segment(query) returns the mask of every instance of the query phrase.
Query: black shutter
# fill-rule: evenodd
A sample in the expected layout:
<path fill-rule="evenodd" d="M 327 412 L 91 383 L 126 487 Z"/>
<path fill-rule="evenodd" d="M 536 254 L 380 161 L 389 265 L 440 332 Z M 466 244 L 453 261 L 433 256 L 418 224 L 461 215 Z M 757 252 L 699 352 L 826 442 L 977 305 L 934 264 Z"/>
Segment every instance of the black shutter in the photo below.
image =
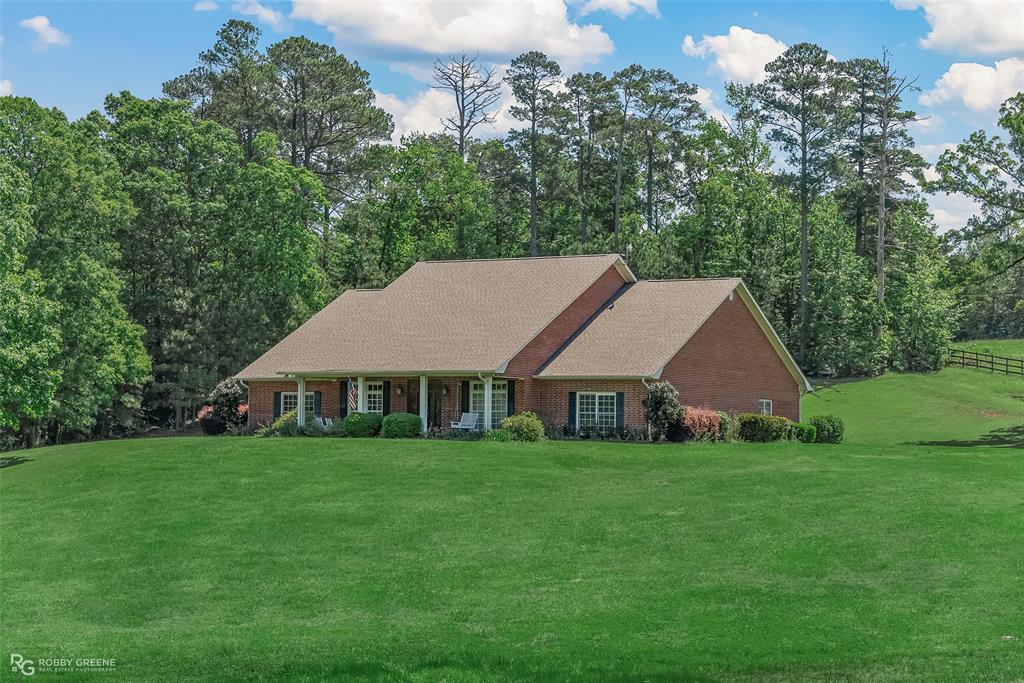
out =
<path fill-rule="evenodd" d="M 280 417 L 281 413 L 281 393 L 283 392 L 278 391 L 273 393 L 273 417 L 275 420 Z"/>
<path fill-rule="evenodd" d="M 461 381 L 460 400 L 460 413 L 468 413 L 470 410 L 470 381 Z"/>
<path fill-rule="evenodd" d="M 512 380 L 508 380 L 507 385 L 507 415 L 514 415 L 516 411 L 515 404 L 515 382 Z"/>
<path fill-rule="evenodd" d="M 568 418 L 567 423 L 573 433 L 577 426 L 576 406 L 577 404 L 577 392 L 568 392 Z"/>
<path fill-rule="evenodd" d="M 339 417 L 342 418 L 346 417 L 348 413 L 348 401 L 350 381 L 347 380 L 339 383 L 340 395 L 340 402 Z"/>
<path fill-rule="evenodd" d="M 321 391 L 314 391 L 314 416 L 318 417 L 321 416 Z"/>
<path fill-rule="evenodd" d="M 390 381 L 383 381 L 383 412 L 382 414 L 386 416 L 390 413 Z"/>
<path fill-rule="evenodd" d="M 624 427 L 624 392 L 616 392 L 615 397 L 615 429 L 621 429 Z"/>

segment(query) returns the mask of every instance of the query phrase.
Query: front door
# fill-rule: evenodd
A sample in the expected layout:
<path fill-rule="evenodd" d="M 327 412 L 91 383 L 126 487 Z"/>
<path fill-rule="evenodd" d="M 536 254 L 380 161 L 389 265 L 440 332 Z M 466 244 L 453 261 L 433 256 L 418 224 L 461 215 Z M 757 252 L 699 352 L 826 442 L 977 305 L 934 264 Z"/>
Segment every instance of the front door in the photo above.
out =
<path fill-rule="evenodd" d="M 428 380 L 427 412 L 428 422 L 428 427 L 441 427 L 443 394 L 443 382 L 439 380 Z M 419 397 L 420 383 L 418 378 L 407 380 L 407 412 L 419 415 Z"/>

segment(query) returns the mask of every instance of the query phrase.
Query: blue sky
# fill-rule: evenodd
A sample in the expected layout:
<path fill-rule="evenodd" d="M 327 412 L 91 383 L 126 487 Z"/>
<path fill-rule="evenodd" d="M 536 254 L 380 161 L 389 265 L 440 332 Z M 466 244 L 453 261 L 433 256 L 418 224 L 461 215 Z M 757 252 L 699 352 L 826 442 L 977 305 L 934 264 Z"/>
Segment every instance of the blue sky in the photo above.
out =
<path fill-rule="evenodd" d="M 430 63 L 438 56 L 464 49 L 500 67 L 525 49 L 541 49 L 558 60 L 566 71 L 593 70 L 611 72 L 633 62 L 664 68 L 701 87 L 701 98 L 710 110 L 721 107 L 725 80 L 756 81 L 763 73 L 763 64 L 791 43 L 816 42 L 840 59 L 877 56 L 887 47 L 898 70 L 918 78 L 921 90 L 909 104 L 928 118 L 913 130 L 922 153 L 932 161 L 943 148 L 979 128 L 993 129 L 1000 101 L 1024 88 L 1024 0 L 1010 2 L 938 0 L 900 0 L 869 2 L 689 2 L 662 0 L 294 0 L 287 2 L 247 0 L 167 0 L 71 1 L 4 0 L 0 5 L 0 93 L 22 95 L 66 111 L 73 119 L 101 106 L 107 93 L 128 89 L 140 96 L 159 96 L 162 82 L 195 66 L 197 53 L 213 44 L 215 30 L 230 17 L 244 17 L 261 27 L 266 44 L 296 33 L 333 44 L 368 70 L 381 104 L 395 116 L 397 135 L 415 130 L 433 130 L 448 104 L 444 94 L 427 86 Z M 970 213 L 970 204 L 956 197 L 936 198 L 932 204 L 939 226 L 952 227 Z M 506 115 L 498 120 L 498 131 L 512 124 Z"/>

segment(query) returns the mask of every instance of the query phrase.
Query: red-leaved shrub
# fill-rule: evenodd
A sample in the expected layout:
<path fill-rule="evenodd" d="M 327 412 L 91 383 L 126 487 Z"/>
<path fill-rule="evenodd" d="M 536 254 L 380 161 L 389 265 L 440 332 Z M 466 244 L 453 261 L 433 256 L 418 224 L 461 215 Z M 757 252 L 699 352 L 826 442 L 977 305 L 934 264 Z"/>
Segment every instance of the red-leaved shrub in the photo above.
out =
<path fill-rule="evenodd" d="M 197 419 L 201 421 L 209 417 L 213 414 L 214 410 L 213 406 L 208 404 L 202 406 L 199 410 L 197 414 Z"/>
<path fill-rule="evenodd" d="M 719 438 L 720 432 L 720 418 L 716 411 L 704 408 L 694 407 L 688 407 L 684 409 L 683 422 L 692 439 L 709 441 Z"/>

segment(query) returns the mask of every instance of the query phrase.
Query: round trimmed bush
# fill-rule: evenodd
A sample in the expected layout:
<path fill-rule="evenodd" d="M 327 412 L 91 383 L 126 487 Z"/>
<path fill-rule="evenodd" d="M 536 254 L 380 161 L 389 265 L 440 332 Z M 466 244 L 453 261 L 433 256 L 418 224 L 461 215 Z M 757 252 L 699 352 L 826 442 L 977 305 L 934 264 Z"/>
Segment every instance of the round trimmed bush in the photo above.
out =
<path fill-rule="evenodd" d="M 352 412 L 345 418 L 342 430 L 343 435 L 347 437 L 368 437 L 377 436 L 380 432 L 382 426 L 383 420 L 382 416 L 375 413 L 364 413 Z"/>
<path fill-rule="evenodd" d="M 780 440 L 788 435 L 790 422 L 786 418 L 755 413 L 744 413 L 737 416 L 739 424 L 738 433 L 741 439 L 751 442 L 771 442 Z"/>
<path fill-rule="evenodd" d="M 814 443 L 816 439 L 817 430 L 815 426 L 811 424 L 797 423 L 790 424 L 790 439 L 794 441 L 799 441 L 803 443 Z"/>
<path fill-rule="evenodd" d="M 383 418 L 380 430 L 380 435 L 384 438 L 414 438 L 420 436 L 422 429 L 422 425 L 421 418 L 417 415 L 405 412 L 398 412 L 387 415 Z"/>
<path fill-rule="evenodd" d="M 535 413 L 528 411 L 524 411 L 505 418 L 501 420 L 502 431 L 507 432 L 513 441 L 536 442 L 544 439 L 544 425 Z"/>
<path fill-rule="evenodd" d="M 832 415 L 822 415 L 812 417 L 808 422 L 816 428 L 816 443 L 840 444 L 843 440 L 844 434 L 844 425 L 842 421 L 839 417 Z"/>

